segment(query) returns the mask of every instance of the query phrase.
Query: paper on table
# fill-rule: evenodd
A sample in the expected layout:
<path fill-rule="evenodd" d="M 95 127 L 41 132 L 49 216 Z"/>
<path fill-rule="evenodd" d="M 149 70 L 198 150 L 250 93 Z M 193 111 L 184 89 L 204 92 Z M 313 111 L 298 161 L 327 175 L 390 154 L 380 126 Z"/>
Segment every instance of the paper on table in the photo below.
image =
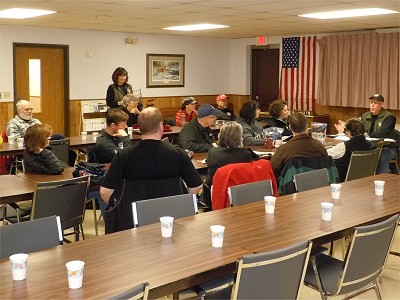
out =
<path fill-rule="evenodd" d="M 341 136 L 337 136 L 333 139 L 344 141 L 348 141 L 349 139 L 349 137 L 347 136 L 339 135 Z"/>
<path fill-rule="evenodd" d="M 206 164 L 206 159 L 202 159 L 204 160 L 196 160 L 201 163 Z"/>
<path fill-rule="evenodd" d="M 255 151 L 253 152 L 260 156 L 261 155 L 273 155 L 273 152 L 265 152 L 259 151 Z"/>

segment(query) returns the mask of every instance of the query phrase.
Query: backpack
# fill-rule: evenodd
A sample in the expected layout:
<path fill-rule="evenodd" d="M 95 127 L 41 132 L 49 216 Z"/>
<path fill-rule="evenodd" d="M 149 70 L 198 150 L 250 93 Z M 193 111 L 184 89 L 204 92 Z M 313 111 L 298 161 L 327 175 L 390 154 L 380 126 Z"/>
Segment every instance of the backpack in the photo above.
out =
<path fill-rule="evenodd" d="M 86 175 L 90 175 L 90 181 L 91 185 L 100 185 L 106 173 L 105 167 L 104 164 L 93 163 L 87 162 L 79 162 L 79 163 L 75 165 L 75 169 L 73 172 L 73 177 L 78 177 Z"/>

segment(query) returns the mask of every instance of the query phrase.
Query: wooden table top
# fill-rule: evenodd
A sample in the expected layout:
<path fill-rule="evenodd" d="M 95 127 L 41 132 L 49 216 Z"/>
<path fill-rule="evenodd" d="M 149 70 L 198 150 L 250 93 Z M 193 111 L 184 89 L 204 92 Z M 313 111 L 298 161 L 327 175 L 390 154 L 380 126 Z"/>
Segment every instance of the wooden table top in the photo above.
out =
<path fill-rule="evenodd" d="M 7 204 L 25 200 L 31 200 L 33 196 L 33 193 L 35 189 L 35 183 L 13 175 L 0 175 L 0 204 Z"/>

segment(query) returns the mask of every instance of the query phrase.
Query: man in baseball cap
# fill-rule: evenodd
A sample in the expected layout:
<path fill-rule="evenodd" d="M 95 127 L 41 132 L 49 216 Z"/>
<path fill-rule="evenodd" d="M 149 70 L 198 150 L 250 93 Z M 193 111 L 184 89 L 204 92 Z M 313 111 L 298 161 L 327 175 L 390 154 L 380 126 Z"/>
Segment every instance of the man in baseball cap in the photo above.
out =
<path fill-rule="evenodd" d="M 227 120 L 232 121 L 236 119 L 236 118 L 232 110 L 231 111 L 228 107 L 229 100 L 228 102 L 229 96 L 228 98 L 225 94 L 222 94 L 218 95 L 216 100 L 217 106 L 217 108 L 220 112 L 218 116 L 217 115 L 217 119 L 222 120 Z"/>
<path fill-rule="evenodd" d="M 196 107 L 197 101 L 192 97 L 187 97 L 182 100 L 182 101 L 180 110 L 177 112 L 176 117 L 176 125 L 179 126 L 183 126 L 188 122 L 197 116 Z"/>
<path fill-rule="evenodd" d="M 201 104 L 197 110 L 197 118 L 192 119 L 187 125 L 183 127 L 179 135 L 179 146 L 186 150 L 190 150 L 196 153 L 203 152 L 207 152 L 209 148 L 213 147 L 213 135 L 210 127 L 215 123 L 216 117 L 219 113 L 212 105 L 208 104 Z"/>

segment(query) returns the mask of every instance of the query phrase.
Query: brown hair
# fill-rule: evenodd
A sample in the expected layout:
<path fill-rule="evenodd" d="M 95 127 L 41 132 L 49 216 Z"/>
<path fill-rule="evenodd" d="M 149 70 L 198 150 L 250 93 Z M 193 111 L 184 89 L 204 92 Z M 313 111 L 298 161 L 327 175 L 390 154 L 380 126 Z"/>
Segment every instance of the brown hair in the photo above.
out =
<path fill-rule="evenodd" d="M 234 121 L 229 121 L 231 122 L 226 122 L 220 129 L 220 131 L 218 135 L 219 146 L 225 148 L 238 148 L 242 147 L 242 138 L 243 130 L 242 126 L 238 123 Z"/>
<path fill-rule="evenodd" d="M 144 109 L 139 113 L 138 120 L 137 119 L 138 126 L 142 134 L 144 135 L 157 133 L 158 127 L 162 121 L 162 115 L 160 111 L 155 107 L 149 107 Z"/>
<path fill-rule="evenodd" d="M 279 118 L 282 110 L 283 110 L 286 105 L 287 107 L 287 103 L 285 100 L 279 99 L 278 100 L 274 100 L 270 105 L 269 108 L 269 112 L 272 117 Z"/>
<path fill-rule="evenodd" d="M 252 100 L 244 103 L 239 113 L 239 116 L 243 118 L 247 123 L 251 123 L 255 120 L 256 116 L 256 112 L 259 107 L 259 103 L 256 101 Z"/>
<path fill-rule="evenodd" d="M 365 133 L 365 128 L 362 122 L 362 121 L 355 119 L 351 119 L 347 121 L 345 125 L 345 132 L 348 131 L 352 137 L 359 135 L 361 135 Z"/>
<path fill-rule="evenodd" d="M 26 131 L 24 138 L 25 147 L 27 151 L 32 152 L 36 151 L 39 148 L 44 148 L 46 145 L 48 137 L 50 137 L 52 133 L 52 128 L 50 125 L 46 124 L 35 124 L 37 125 L 30 126 Z"/>
<path fill-rule="evenodd" d="M 129 118 L 128 114 L 125 113 L 125 112 L 120 109 L 116 108 L 110 108 L 106 113 L 106 125 L 109 126 L 113 123 L 117 125 L 118 124 L 121 122 L 127 122 Z"/>
<path fill-rule="evenodd" d="M 125 83 L 127 83 L 129 78 L 127 70 L 122 67 L 119 67 L 115 69 L 112 75 L 112 81 L 116 84 L 118 84 L 118 77 L 121 76 L 125 75 L 126 77 Z"/>
<path fill-rule="evenodd" d="M 288 119 L 290 127 L 291 130 L 296 133 L 302 133 L 306 131 L 307 124 L 307 120 L 305 115 L 302 113 L 300 111 L 289 116 Z"/>

